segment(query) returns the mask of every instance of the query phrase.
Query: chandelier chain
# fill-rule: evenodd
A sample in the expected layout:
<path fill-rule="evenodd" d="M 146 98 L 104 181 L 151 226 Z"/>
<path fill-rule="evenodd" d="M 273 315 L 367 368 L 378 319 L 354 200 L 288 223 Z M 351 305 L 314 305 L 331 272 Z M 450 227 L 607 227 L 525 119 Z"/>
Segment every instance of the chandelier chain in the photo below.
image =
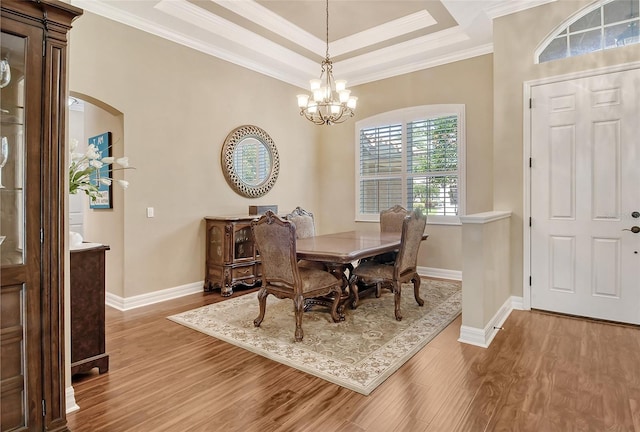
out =
<path fill-rule="evenodd" d="M 326 58 L 328 61 L 330 57 L 329 54 L 329 2 L 330 1 L 326 0 Z"/>

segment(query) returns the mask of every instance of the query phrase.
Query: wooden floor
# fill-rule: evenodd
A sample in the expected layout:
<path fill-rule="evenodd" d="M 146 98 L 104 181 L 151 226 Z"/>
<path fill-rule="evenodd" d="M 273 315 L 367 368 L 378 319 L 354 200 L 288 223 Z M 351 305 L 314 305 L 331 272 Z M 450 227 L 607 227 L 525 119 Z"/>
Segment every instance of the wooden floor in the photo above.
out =
<path fill-rule="evenodd" d="M 461 319 L 455 321 L 369 396 L 364 396 L 249 352 L 167 320 L 166 316 L 222 300 L 219 293 L 197 294 L 126 312 L 107 308 L 107 349 L 110 356 L 110 371 L 102 375 L 94 373 L 74 378 L 75 398 L 81 409 L 67 416 L 70 429 L 76 432 L 243 431 L 396 432 L 417 431 L 443 432 L 456 431 L 598 431 L 640 431 L 640 329 L 530 311 L 513 311 L 490 347 L 485 349 L 457 342 Z"/>

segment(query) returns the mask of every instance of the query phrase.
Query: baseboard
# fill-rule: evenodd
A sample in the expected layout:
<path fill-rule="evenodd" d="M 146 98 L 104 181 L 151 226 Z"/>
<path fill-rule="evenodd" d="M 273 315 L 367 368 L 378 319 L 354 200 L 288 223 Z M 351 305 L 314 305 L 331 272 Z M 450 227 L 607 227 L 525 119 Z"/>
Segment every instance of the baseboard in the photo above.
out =
<path fill-rule="evenodd" d="M 460 336 L 458 340 L 460 342 L 482 347 L 484 348 L 488 348 L 492 341 L 500 330 L 513 309 L 516 309 L 513 304 L 517 302 L 518 297 L 513 296 L 508 298 L 484 328 L 484 329 L 466 326 L 462 325 L 460 329 Z M 522 300 L 520 297 L 520 304 Z"/>
<path fill-rule="evenodd" d="M 105 297 L 105 304 L 118 310 L 125 311 L 180 297 L 200 292 L 203 290 L 203 282 L 195 282 L 193 283 L 149 293 L 131 297 L 121 297 L 111 293 L 107 292 Z M 454 270 L 425 267 L 418 267 L 418 273 L 422 276 L 452 280 L 462 280 L 462 272 Z"/>
<path fill-rule="evenodd" d="M 511 304 L 513 309 L 516 310 L 525 310 L 523 297 L 521 296 L 512 296 L 511 299 Z"/>
<path fill-rule="evenodd" d="M 417 270 L 419 275 L 429 277 L 444 279 L 462 281 L 462 273 L 461 271 L 445 269 L 426 267 L 418 267 Z"/>
<path fill-rule="evenodd" d="M 79 410 L 80 408 L 77 404 L 75 400 L 75 395 L 73 386 L 68 386 L 70 387 L 66 387 L 65 395 L 66 409 L 66 413 L 68 414 L 75 411 Z"/>
<path fill-rule="evenodd" d="M 107 292 L 105 297 L 105 304 L 118 310 L 125 311 L 184 296 L 196 293 L 202 292 L 203 288 L 203 282 L 195 282 L 188 284 L 153 292 L 130 297 L 121 297 L 111 293 Z"/>
<path fill-rule="evenodd" d="M 196 282 L 189 284 L 131 297 L 121 297 L 111 293 L 107 292 L 105 297 L 105 304 L 121 311 L 125 311 L 176 298 L 195 293 L 201 292 L 203 288 L 203 282 Z M 418 273 L 422 276 L 453 280 L 462 280 L 462 274 L 460 271 L 425 267 L 418 267 Z"/>

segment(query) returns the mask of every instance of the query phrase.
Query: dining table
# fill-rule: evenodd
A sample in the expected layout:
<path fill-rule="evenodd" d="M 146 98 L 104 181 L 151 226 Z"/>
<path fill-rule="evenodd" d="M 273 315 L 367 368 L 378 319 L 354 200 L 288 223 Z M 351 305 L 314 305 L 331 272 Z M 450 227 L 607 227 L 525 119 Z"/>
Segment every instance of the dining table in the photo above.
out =
<path fill-rule="evenodd" d="M 394 232 L 366 231 L 355 230 L 350 231 L 327 234 L 297 239 L 297 257 L 301 259 L 324 262 L 328 264 L 345 265 L 361 259 L 396 250 L 400 247 L 401 234 Z"/>
<path fill-rule="evenodd" d="M 298 259 L 323 262 L 327 267 L 328 271 L 338 278 L 343 280 L 342 292 L 339 310 L 339 314 L 343 317 L 344 305 L 349 300 L 349 285 L 354 262 L 357 266 L 357 261 L 388 252 L 397 251 L 401 246 L 401 232 L 389 232 L 357 230 L 333 233 L 298 239 L 296 243 L 296 251 Z M 329 306 L 332 299 L 322 298 L 318 299 L 309 299 L 305 305 L 305 309 L 309 309 L 314 304 Z M 427 239 L 428 235 L 423 234 L 422 240 Z"/>

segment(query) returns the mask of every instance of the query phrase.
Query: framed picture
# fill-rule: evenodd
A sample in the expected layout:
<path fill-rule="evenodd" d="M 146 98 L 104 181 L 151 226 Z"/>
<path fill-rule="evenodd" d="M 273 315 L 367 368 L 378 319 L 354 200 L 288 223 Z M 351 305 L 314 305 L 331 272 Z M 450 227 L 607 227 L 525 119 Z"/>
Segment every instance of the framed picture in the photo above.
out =
<path fill-rule="evenodd" d="M 107 185 L 100 182 L 100 178 L 112 178 L 112 164 L 106 164 L 91 174 L 91 182 L 98 185 L 98 191 L 99 195 L 95 201 L 90 201 L 90 209 L 109 209 L 113 208 L 113 204 L 112 185 Z M 88 145 L 94 145 L 101 154 L 102 158 L 112 156 L 112 150 L 111 143 L 112 139 L 111 132 L 105 132 L 105 133 L 92 137 L 88 139 Z"/>

